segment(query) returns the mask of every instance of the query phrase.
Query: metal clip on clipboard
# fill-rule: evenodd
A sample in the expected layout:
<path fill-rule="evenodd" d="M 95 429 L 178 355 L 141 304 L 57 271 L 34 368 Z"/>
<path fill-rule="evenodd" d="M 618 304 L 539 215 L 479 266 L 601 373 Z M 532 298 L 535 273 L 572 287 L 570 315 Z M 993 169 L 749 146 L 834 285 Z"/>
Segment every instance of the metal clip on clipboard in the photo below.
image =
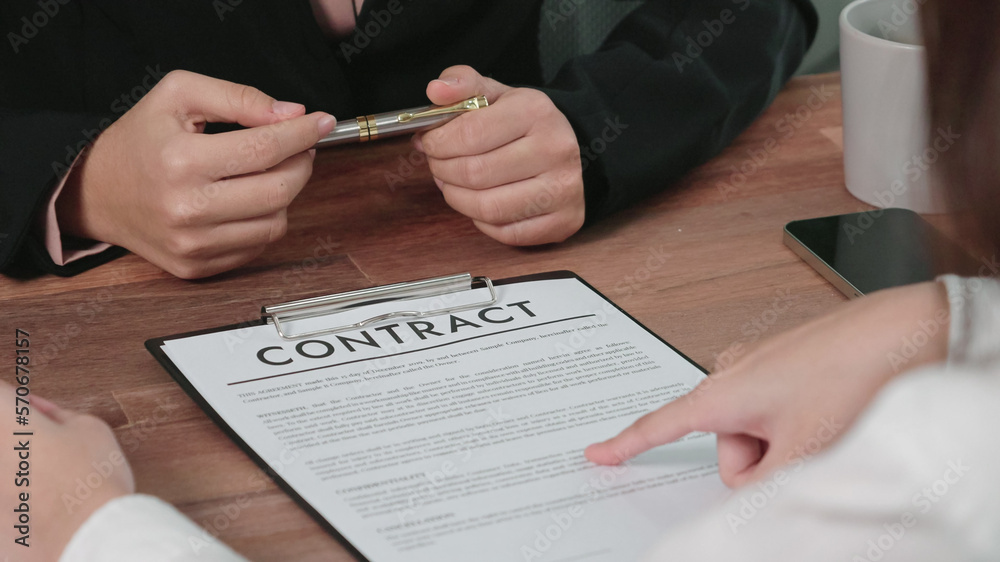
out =
<path fill-rule="evenodd" d="M 487 277 L 473 277 L 468 273 L 394 284 L 311 298 L 262 307 L 262 319 L 273 323 L 280 337 L 286 340 L 294 340 L 338 333 L 364 327 L 368 325 L 399 317 L 420 318 L 447 314 L 489 306 L 496 303 L 497 295 L 491 280 Z M 478 283 L 489 289 L 490 298 L 485 301 L 426 311 L 404 310 L 377 315 L 356 323 L 299 333 L 286 333 L 287 322 L 323 316 L 330 316 L 365 305 L 389 301 L 408 300 L 437 296 L 475 289 Z"/>

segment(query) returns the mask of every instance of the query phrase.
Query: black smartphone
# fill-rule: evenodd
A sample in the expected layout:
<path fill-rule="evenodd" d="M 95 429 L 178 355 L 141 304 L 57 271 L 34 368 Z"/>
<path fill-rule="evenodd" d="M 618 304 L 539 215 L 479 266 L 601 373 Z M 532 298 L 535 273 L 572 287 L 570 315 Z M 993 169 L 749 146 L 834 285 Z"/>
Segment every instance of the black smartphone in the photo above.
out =
<path fill-rule="evenodd" d="M 982 266 L 960 247 L 914 212 L 904 209 L 890 208 L 879 210 L 789 222 L 784 229 L 784 242 L 794 252 L 849 298 L 856 298 L 881 289 L 933 280 L 940 272 L 938 258 L 947 258 L 950 272 L 974 276 Z"/>

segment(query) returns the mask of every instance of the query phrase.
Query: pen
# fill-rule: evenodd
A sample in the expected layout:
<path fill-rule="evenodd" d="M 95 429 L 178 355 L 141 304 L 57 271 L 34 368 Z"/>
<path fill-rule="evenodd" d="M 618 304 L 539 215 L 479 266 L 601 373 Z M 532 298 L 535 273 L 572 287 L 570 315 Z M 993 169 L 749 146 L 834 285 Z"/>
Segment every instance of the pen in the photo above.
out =
<path fill-rule="evenodd" d="M 463 113 L 489 106 L 485 96 L 477 96 L 449 106 L 426 106 L 391 112 L 362 116 L 337 125 L 332 132 L 317 143 L 315 147 L 326 147 L 349 143 L 366 142 L 382 138 L 426 130 L 439 126 Z"/>

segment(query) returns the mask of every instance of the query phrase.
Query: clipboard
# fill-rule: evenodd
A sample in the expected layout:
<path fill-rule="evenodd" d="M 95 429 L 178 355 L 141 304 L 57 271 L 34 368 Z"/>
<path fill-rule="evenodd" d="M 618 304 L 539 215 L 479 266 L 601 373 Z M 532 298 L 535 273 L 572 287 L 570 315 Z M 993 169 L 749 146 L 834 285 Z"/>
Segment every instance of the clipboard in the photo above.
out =
<path fill-rule="evenodd" d="M 322 296 L 263 307 L 262 320 L 273 324 L 282 339 L 288 341 L 339 333 L 398 318 L 424 318 L 490 306 L 496 303 L 497 295 L 492 280 L 487 277 L 473 277 L 468 273 L 381 286 L 344 293 Z M 387 301 L 403 301 L 427 297 L 439 296 L 458 291 L 475 289 L 479 286 L 489 289 L 490 298 L 477 302 L 425 311 L 404 309 L 376 315 L 356 322 L 302 332 L 292 332 L 285 328 L 288 322 L 323 316 L 330 316 L 354 308 Z"/>
<path fill-rule="evenodd" d="M 494 281 L 486 277 L 475 277 L 467 273 L 374 287 L 344 293 L 325 295 L 284 303 L 262 306 L 260 320 L 198 330 L 146 340 L 145 347 L 179 385 L 198 405 L 281 489 L 360 562 L 380 562 L 367 558 L 257 453 L 206 400 L 163 349 L 168 341 L 202 335 L 235 330 L 251 326 L 273 325 L 280 339 L 291 342 L 307 338 L 339 333 L 397 318 L 424 318 L 490 306 L 497 302 L 496 287 L 534 281 L 575 279 L 628 319 L 705 375 L 709 372 L 637 320 L 574 272 L 563 270 L 514 277 Z M 408 300 L 486 288 L 491 297 L 477 302 L 427 311 L 410 310 L 405 306 Z M 336 320 L 338 313 L 384 302 L 399 302 L 400 311 L 368 317 L 361 322 L 343 323 Z M 330 317 L 330 325 L 318 330 L 299 332 L 287 329 L 289 323 L 302 319 Z"/>

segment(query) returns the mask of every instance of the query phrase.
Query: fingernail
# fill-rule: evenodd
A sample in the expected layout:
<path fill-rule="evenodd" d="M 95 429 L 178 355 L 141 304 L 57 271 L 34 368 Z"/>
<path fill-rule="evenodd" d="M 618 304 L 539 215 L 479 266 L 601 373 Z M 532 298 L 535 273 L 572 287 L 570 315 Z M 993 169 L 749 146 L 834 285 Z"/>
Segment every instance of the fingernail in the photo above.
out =
<path fill-rule="evenodd" d="M 316 149 L 312 149 L 308 150 L 309 155 L 314 159 L 316 155 Z"/>
<path fill-rule="evenodd" d="M 447 77 L 445 78 L 440 78 L 432 81 L 441 82 L 448 86 L 455 86 L 459 84 L 460 80 L 456 77 Z"/>
<path fill-rule="evenodd" d="M 436 177 L 434 177 L 434 181 L 436 185 L 437 185 L 439 189 L 443 188 L 443 181 Z"/>
<path fill-rule="evenodd" d="M 272 110 L 274 114 L 291 115 L 304 110 L 305 109 L 304 105 L 297 103 L 281 101 L 275 101 L 272 105 Z"/>
<path fill-rule="evenodd" d="M 424 153 L 424 149 L 423 144 L 421 138 L 417 135 L 412 136 L 412 142 L 415 150 L 421 153 Z"/>
<path fill-rule="evenodd" d="M 338 121 L 332 116 L 327 114 L 320 118 L 317 124 L 319 130 L 320 136 L 325 136 L 331 132 L 335 127 Z"/>

